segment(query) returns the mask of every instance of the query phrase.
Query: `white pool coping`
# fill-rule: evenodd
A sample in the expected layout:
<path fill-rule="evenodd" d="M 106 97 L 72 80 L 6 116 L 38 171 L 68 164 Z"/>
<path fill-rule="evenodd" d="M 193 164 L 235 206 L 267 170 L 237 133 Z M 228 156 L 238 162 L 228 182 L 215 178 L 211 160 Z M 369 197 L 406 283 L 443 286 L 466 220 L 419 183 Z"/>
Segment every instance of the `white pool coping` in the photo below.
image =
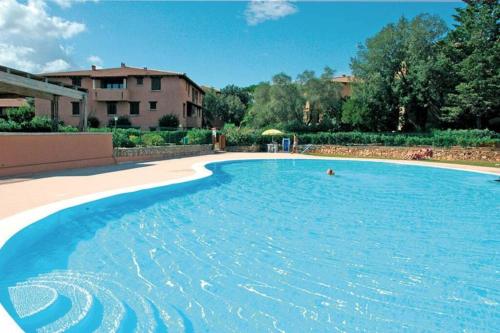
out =
<path fill-rule="evenodd" d="M 233 158 L 219 160 L 198 162 L 191 166 L 195 173 L 194 175 L 165 181 L 137 186 L 126 187 L 67 199 L 38 207 L 21 212 L 0 220 L 0 250 L 5 244 L 5 243 L 17 233 L 30 225 L 48 216 L 64 209 L 117 195 L 171 185 L 195 180 L 211 176 L 214 173 L 205 167 L 207 164 L 240 161 L 265 160 L 275 160 L 271 157 L 244 158 Z M 341 160 L 365 162 L 373 162 L 438 168 L 494 175 L 498 176 L 498 173 L 480 170 L 476 170 L 453 164 L 443 164 L 423 162 L 395 160 L 368 159 L 356 158 L 328 157 L 316 156 L 313 158 L 301 158 L 305 155 L 297 155 L 281 159 L 322 160 Z M 0 327 L 7 332 L 11 333 L 24 332 L 0 303 Z"/>

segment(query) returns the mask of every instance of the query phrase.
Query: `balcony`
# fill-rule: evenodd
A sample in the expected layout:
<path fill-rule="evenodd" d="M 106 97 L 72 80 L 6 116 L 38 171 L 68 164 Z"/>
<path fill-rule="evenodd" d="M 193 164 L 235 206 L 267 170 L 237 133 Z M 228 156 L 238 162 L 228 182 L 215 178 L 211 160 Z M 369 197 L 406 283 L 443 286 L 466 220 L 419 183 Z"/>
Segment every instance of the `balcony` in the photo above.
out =
<path fill-rule="evenodd" d="M 129 93 L 128 89 L 114 89 L 96 88 L 95 91 L 95 100 L 98 101 L 128 101 L 129 99 Z"/>

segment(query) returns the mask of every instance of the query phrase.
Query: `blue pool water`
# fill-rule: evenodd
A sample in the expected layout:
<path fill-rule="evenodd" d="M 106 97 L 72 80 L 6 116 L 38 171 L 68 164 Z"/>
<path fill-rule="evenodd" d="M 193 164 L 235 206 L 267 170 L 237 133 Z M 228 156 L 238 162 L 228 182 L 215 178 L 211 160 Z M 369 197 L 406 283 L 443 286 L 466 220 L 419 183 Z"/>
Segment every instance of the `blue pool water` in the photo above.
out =
<path fill-rule="evenodd" d="M 499 252 L 500 248 L 500 184 L 493 175 L 393 164 L 349 161 L 266 160 L 212 164 L 207 166 L 215 173 L 211 177 L 176 185 L 112 197 L 61 211 L 34 224 L 17 234 L 0 251 L 0 301 L 25 331 L 113 332 L 352 332 L 356 331 L 381 332 L 495 332 L 500 326 Z M 327 168 L 334 168 L 337 175 L 331 178 L 324 173 Z"/>

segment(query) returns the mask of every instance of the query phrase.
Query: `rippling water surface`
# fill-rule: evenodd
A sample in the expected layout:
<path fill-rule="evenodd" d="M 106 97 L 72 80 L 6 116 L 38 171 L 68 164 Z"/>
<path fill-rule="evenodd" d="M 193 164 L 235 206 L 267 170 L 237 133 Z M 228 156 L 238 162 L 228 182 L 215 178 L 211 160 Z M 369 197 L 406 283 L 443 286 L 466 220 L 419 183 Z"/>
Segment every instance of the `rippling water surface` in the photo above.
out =
<path fill-rule="evenodd" d="M 448 170 L 391 164 L 347 161 L 268 160 L 212 164 L 213 176 L 188 183 L 113 197 L 62 211 L 31 226 L 16 235 L 0 250 L 0 301 L 25 331 L 56 332 L 67 330 L 71 332 L 254 332 L 402 332 L 494 332 L 500 327 L 500 272 L 499 261 L 500 239 L 500 186 L 495 176 Z M 338 173 L 333 177 L 326 176 L 325 170 L 331 167 Z"/>

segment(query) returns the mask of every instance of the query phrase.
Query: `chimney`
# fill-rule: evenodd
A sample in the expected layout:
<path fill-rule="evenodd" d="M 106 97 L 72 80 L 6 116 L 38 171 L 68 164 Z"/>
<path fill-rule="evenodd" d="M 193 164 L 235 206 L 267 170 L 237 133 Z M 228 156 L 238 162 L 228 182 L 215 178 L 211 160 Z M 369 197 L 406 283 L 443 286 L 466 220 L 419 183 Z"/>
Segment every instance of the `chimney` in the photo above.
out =
<path fill-rule="evenodd" d="M 121 63 L 121 68 L 125 68 L 126 66 L 124 62 Z"/>
<path fill-rule="evenodd" d="M 92 65 L 91 67 L 92 71 L 95 71 L 96 69 L 96 65 Z"/>

